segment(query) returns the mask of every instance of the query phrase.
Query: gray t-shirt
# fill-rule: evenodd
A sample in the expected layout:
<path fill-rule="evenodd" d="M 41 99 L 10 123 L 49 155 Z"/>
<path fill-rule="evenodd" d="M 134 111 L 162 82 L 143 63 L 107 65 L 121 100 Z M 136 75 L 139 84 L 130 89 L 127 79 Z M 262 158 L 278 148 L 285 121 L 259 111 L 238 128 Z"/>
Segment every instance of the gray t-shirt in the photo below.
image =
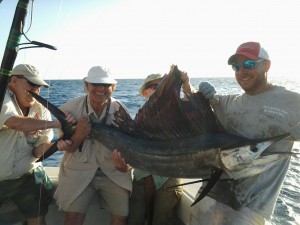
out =
<path fill-rule="evenodd" d="M 258 139 L 276 136 L 286 133 L 300 121 L 300 97 L 299 93 L 291 92 L 280 86 L 274 86 L 272 89 L 255 95 L 244 94 L 240 95 L 216 95 L 210 102 L 220 122 L 229 133 L 245 137 L 251 139 Z M 218 182 L 208 195 L 208 196 L 228 205 L 235 209 L 245 206 L 266 218 L 270 218 L 274 208 L 276 201 L 289 166 L 290 158 L 285 158 L 277 163 L 274 167 L 258 175 L 233 181 L 222 181 Z M 283 140 L 270 146 L 266 151 L 272 151 L 289 152 L 292 150 L 293 140 Z"/>

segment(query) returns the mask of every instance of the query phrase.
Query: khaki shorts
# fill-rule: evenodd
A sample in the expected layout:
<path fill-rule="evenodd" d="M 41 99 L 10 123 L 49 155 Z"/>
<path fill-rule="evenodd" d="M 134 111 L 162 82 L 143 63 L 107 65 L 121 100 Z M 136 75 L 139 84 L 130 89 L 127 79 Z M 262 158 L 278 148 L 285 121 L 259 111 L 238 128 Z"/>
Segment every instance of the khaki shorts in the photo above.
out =
<path fill-rule="evenodd" d="M 73 212 L 86 213 L 88 207 L 91 199 L 96 194 L 100 201 L 100 208 L 104 208 L 108 210 L 111 214 L 119 216 L 128 216 L 129 210 L 129 198 L 130 192 L 127 190 L 121 187 L 112 181 L 100 170 L 98 170 L 90 184 L 87 187 L 71 204 L 66 211 L 69 212 Z"/>
<path fill-rule="evenodd" d="M 146 217 L 148 220 L 152 220 L 152 224 L 173 224 L 175 213 L 175 206 L 179 203 L 183 190 L 182 186 L 165 189 L 164 188 L 173 186 L 181 183 L 181 179 L 169 178 L 163 185 L 159 190 L 153 190 L 155 195 L 151 207 L 151 211 L 148 204 L 150 203 L 149 200 L 146 200 L 148 189 L 146 180 L 150 178 L 153 181 L 151 174 L 150 176 L 143 178 L 139 180 L 134 180 L 132 193 L 129 200 L 130 210 L 128 220 L 128 225 L 132 225 L 139 224 L 137 225 L 145 224 Z M 153 209 L 153 215 L 151 215 Z M 149 218 L 150 215 L 152 218 Z"/>

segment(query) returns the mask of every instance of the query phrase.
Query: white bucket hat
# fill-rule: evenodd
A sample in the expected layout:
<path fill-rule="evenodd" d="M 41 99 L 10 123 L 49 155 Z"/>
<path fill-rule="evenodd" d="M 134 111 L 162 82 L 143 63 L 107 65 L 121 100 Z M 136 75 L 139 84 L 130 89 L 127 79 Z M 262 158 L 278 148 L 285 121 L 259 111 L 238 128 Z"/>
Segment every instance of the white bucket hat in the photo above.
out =
<path fill-rule="evenodd" d="M 95 83 L 112 84 L 116 84 L 117 82 L 109 73 L 100 66 L 93 66 L 88 72 L 88 76 L 82 79 L 85 81 L 89 83 Z"/>
<path fill-rule="evenodd" d="M 11 75 L 23 75 L 26 79 L 34 84 L 43 86 L 47 88 L 50 86 L 39 76 L 39 72 L 34 66 L 27 64 L 20 64 L 13 68 Z"/>

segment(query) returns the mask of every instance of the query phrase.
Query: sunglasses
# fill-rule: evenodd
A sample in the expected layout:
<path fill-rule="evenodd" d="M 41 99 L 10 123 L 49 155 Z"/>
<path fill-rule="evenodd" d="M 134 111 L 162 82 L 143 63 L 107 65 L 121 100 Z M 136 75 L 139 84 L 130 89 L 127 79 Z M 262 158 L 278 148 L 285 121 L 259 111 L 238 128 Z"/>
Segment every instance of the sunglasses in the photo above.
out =
<path fill-rule="evenodd" d="M 97 83 L 88 83 L 95 87 L 99 87 L 108 88 L 113 85 L 111 84 Z"/>
<path fill-rule="evenodd" d="M 30 86 L 36 88 L 40 88 L 41 86 L 42 85 L 38 85 L 31 82 L 22 75 L 14 75 L 19 79 L 25 79 Z"/>
<path fill-rule="evenodd" d="M 158 86 L 159 85 L 154 83 L 152 84 L 147 85 L 145 89 L 149 89 L 149 88 L 153 90 L 156 90 Z"/>
<path fill-rule="evenodd" d="M 256 67 L 259 63 L 264 61 L 264 59 L 260 59 L 258 60 L 247 60 L 243 62 L 242 63 L 242 64 L 233 63 L 232 65 L 232 69 L 236 72 L 238 72 L 241 68 L 242 66 L 245 69 L 252 69 L 256 68 Z"/>

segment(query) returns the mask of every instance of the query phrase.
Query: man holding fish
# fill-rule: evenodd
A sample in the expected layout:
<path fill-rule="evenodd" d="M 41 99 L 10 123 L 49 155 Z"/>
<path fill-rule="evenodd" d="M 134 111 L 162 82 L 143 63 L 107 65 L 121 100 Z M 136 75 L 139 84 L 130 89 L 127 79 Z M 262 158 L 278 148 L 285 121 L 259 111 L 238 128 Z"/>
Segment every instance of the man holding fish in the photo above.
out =
<path fill-rule="evenodd" d="M 281 140 L 267 148 L 265 151 L 274 154 L 282 152 L 287 153 L 291 152 L 294 141 L 300 139 L 300 94 L 285 89 L 284 87 L 272 85 L 267 78 L 267 74 L 270 68 L 271 62 L 267 52 L 258 42 L 247 42 L 240 45 L 235 52 L 228 60 L 228 64 L 231 65 L 235 73 L 236 80 L 245 93 L 239 95 L 217 95 L 213 86 L 206 82 L 199 84 L 199 90 L 209 101 L 222 125 L 223 125 L 227 132 L 251 139 L 261 139 L 276 136 L 287 133 L 290 133 L 290 138 Z M 208 225 L 261 225 L 265 224 L 265 219 L 270 219 L 283 182 L 289 167 L 290 157 L 286 157 L 278 162 L 272 167 L 266 171 L 254 176 L 240 179 L 233 181 L 219 181 L 208 194 L 193 210 L 189 224 Z"/>
<path fill-rule="evenodd" d="M 129 210 L 128 225 L 137 225 L 144 224 L 146 220 L 148 225 L 170 225 L 174 223 L 175 209 L 182 195 L 181 178 L 171 178 L 154 175 L 135 168 L 133 172 L 134 177 L 133 184 L 133 188 L 129 203 Z M 155 91 L 163 77 L 161 74 L 150 74 L 145 80 L 139 91 L 140 95 L 148 99 Z M 116 149 L 113 153 L 113 158 L 116 168 L 120 170 L 126 172 L 131 169 L 131 166 L 127 165 L 122 158 L 120 153 Z M 191 86 L 188 74 L 182 71 L 180 78 L 182 82 L 182 89 L 185 94 L 190 94 L 196 90 Z M 172 188 L 165 188 L 175 186 Z"/>
<path fill-rule="evenodd" d="M 26 220 L 28 225 L 42 225 L 46 224 L 45 219 L 49 204 L 52 199 L 50 192 L 51 187 L 50 183 L 44 183 L 47 177 L 43 170 L 41 163 L 36 163 L 37 159 L 45 153 L 52 145 L 53 132 L 52 128 L 60 128 L 61 124 L 58 120 L 52 121 L 50 113 L 48 110 L 33 98 L 29 91 L 39 94 L 41 86 L 48 88 L 50 86 L 39 76 L 39 72 L 34 66 L 27 64 L 19 64 L 12 70 L 0 116 L 0 180 L 0 206 L 9 200 L 15 203 L 22 215 Z M 65 118 L 71 122 L 75 122 L 72 116 L 70 114 Z M 0 223 L 5 218 L 1 217 Z"/>
<path fill-rule="evenodd" d="M 91 130 L 91 123 L 98 123 L 112 125 L 114 118 L 114 113 L 122 108 L 129 117 L 130 115 L 126 107 L 119 101 L 111 96 L 116 87 L 117 81 L 113 78 L 111 74 L 100 66 L 94 66 L 88 72 L 87 76 L 83 80 L 84 89 L 88 94 L 72 99 L 60 107 L 64 111 L 72 113 L 77 118 L 77 124 L 75 132 L 72 136 L 70 142 L 59 143 L 58 148 L 65 150 L 60 168 L 58 188 L 55 194 L 59 208 L 65 211 L 65 225 L 81 225 L 85 222 L 87 208 L 92 197 L 96 194 L 101 200 L 101 208 L 107 209 L 111 214 L 111 225 L 126 225 L 127 221 L 129 196 L 132 188 L 131 172 L 123 173 L 117 170 L 114 166 L 111 153 L 102 143 L 88 136 Z"/>

